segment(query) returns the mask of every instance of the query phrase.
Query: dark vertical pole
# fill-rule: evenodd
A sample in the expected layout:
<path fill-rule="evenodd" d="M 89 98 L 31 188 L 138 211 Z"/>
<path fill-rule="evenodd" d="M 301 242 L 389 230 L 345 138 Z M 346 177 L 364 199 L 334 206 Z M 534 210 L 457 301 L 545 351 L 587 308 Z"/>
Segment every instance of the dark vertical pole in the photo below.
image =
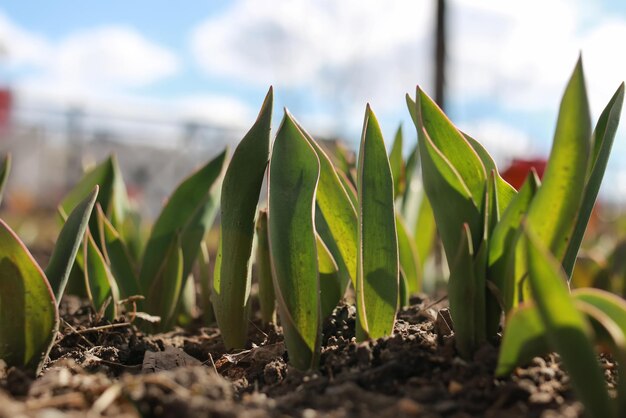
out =
<path fill-rule="evenodd" d="M 434 77 L 435 85 L 435 101 L 444 112 L 445 110 L 445 74 L 446 52 L 446 17 L 445 0 L 436 0 L 437 3 L 436 10 L 435 45 L 434 51 L 435 59 Z M 441 240 L 437 238 L 434 255 L 439 277 L 444 278 L 443 265 L 443 250 Z M 438 280 L 437 287 L 441 286 L 441 280 Z"/>
<path fill-rule="evenodd" d="M 446 50 L 446 9 L 445 0 L 437 0 L 435 39 L 435 102 L 445 111 L 445 84 Z"/>

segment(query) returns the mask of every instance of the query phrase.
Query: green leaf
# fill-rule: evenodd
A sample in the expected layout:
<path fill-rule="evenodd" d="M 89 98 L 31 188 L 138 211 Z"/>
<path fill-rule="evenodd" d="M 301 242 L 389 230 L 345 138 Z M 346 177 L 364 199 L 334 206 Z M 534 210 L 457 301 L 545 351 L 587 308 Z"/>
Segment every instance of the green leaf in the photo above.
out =
<path fill-rule="evenodd" d="M 592 335 L 589 323 L 577 309 L 568 291 L 566 278 L 561 269 L 561 265 L 548 251 L 541 238 L 535 235 L 533 231 L 527 229 L 522 237 L 523 244 L 526 248 L 529 284 L 542 320 L 546 327 L 549 343 L 560 355 L 563 363 L 570 376 L 573 389 L 585 406 L 587 415 L 595 417 L 608 417 L 613 416 L 603 372 L 599 365 L 592 343 Z"/>
<path fill-rule="evenodd" d="M 624 96 L 624 83 L 622 83 L 601 114 L 592 136 L 592 142 L 593 152 L 590 161 L 590 171 L 587 176 L 582 202 L 576 221 L 574 231 L 568 244 L 563 263 L 567 276 L 571 276 L 579 249 L 597 197 L 606 168 L 620 118 Z"/>
<path fill-rule="evenodd" d="M 415 241 L 417 254 L 421 270 L 421 274 L 423 277 L 423 269 L 426 262 L 433 249 L 436 239 L 437 228 L 433 211 L 427 196 L 423 194 L 419 207 L 418 215 L 413 233 Z"/>
<path fill-rule="evenodd" d="M 10 153 L 6 153 L 3 160 L 0 164 L 0 202 L 1 204 L 7 182 L 8 177 L 11 169 L 11 163 L 12 159 Z"/>
<path fill-rule="evenodd" d="M 109 215 L 111 223 L 116 229 L 120 229 L 126 226 L 125 221 L 131 210 L 126 187 L 117 158 L 113 155 L 110 159 L 111 161 L 113 177 L 111 194 L 109 207 L 105 213 Z"/>
<path fill-rule="evenodd" d="M 0 357 L 10 366 L 23 367 L 31 371 L 38 372 L 50 349 L 56 335 L 59 319 L 54 295 L 44 274 L 18 236 L 0 219 L 0 342 Z"/>
<path fill-rule="evenodd" d="M 344 260 L 339 248 L 339 244 L 333 237 L 331 230 L 318 205 L 316 205 L 315 216 L 315 227 L 317 233 L 323 242 L 325 247 L 330 253 L 338 268 L 337 277 L 340 290 L 338 291 L 339 297 L 334 303 L 336 305 L 339 300 L 344 296 L 348 287 L 351 282 L 351 278 L 349 270 Z M 322 309 L 324 306 L 324 301 L 322 301 Z M 321 312 L 325 312 L 324 308 Z"/>
<path fill-rule="evenodd" d="M 394 197 L 399 198 L 404 193 L 405 187 L 405 166 L 402 154 L 403 148 L 403 139 L 402 126 L 399 126 L 395 136 L 389 156 L 389 162 L 391 169 L 394 188 Z"/>
<path fill-rule="evenodd" d="M 400 265 L 404 273 L 409 295 L 421 291 L 422 283 L 422 271 L 420 267 L 414 239 L 408 233 L 407 228 L 400 214 L 396 214 L 396 221 L 398 244 Z"/>
<path fill-rule="evenodd" d="M 557 259 L 562 260 L 567 248 L 582 199 L 590 151 L 590 143 L 591 125 L 582 64 L 579 60 L 567 86 L 561 104 L 552 149 L 540 187 L 528 210 L 528 226 Z"/>
<path fill-rule="evenodd" d="M 495 176 L 497 188 L 498 202 L 498 217 L 501 216 L 504 211 L 517 193 L 514 187 L 505 181 L 500 175 L 495 162 L 485 148 L 476 140 L 463 132 L 463 135 L 468 142 L 472 147 L 479 157 L 488 173 L 494 171 L 495 171 Z"/>
<path fill-rule="evenodd" d="M 456 347 L 463 358 L 471 358 L 480 341 L 477 341 L 478 328 L 485 325 L 478 323 L 476 312 L 478 293 L 485 291 L 485 287 L 478 287 L 474 269 L 474 253 L 471 234 L 469 227 L 466 223 L 461 230 L 458 249 L 450 264 L 450 275 L 448 283 L 448 296 L 450 308 L 450 312 L 454 326 Z"/>
<path fill-rule="evenodd" d="M 418 109 L 416 101 L 412 99 L 410 95 L 406 93 L 405 98 L 406 102 L 409 113 L 414 124 L 417 128 L 420 124 L 417 108 Z"/>
<path fill-rule="evenodd" d="M 177 304 L 183 288 L 183 259 L 184 255 L 181 246 L 180 236 L 176 233 L 168 247 L 159 266 L 155 278 L 146 292 L 146 298 L 144 306 L 145 311 L 149 314 L 159 316 L 161 319 L 159 330 L 165 330 L 170 329 L 174 322 Z"/>
<path fill-rule="evenodd" d="M 489 245 L 487 278 L 491 281 L 500 292 L 507 312 L 515 305 L 516 297 L 516 269 L 519 271 L 525 269 L 525 262 L 523 254 L 523 247 L 517 245 L 521 223 L 540 185 L 540 180 L 533 169 L 520 189 L 519 193 L 514 197 L 502 215 L 500 221 L 493 230 Z M 488 318 L 495 318 L 501 310 L 500 304 L 492 298 L 488 298 L 487 303 Z M 488 333 L 492 335 L 498 324 L 492 323 L 488 325 Z"/>
<path fill-rule="evenodd" d="M 196 298 L 196 289 L 193 274 L 190 274 L 185 281 L 184 287 L 181 289 L 181 293 L 172 323 L 184 328 L 188 327 L 193 321 L 196 314 L 197 301 Z"/>
<path fill-rule="evenodd" d="M 130 258 L 134 265 L 139 265 L 144 251 L 144 247 L 149 237 L 149 230 L 143 225 L 140 213 L 136 209 L 128 207 L 123 224 L 118 232 L 128 251 Z"/>
<path fill-rule="evenodd" d="M 200 243 L 213 220 L 217 206 L 218 180 L 221 174 L 225 159 L 226 151 L 224 151 L 181 183 L 173 193 L 161 212 L 152 229 L 145 251 L 140 270 L 139 279 L 140 288 L 144 294 L 152 287 L 165 257 L 179 235 L 180 237 L 183 254 L 183 282 L 185 281 L 198 254 Z"/>
<path fill-rule="evenodd" d="M 59 304 L 63 295 L 73 266 L 86 230 L 91 213 L 98 194 L 98 186 L 96 185 L 90 195 L 89 195 L 73 209 L 66 221 L 60 233 L 53 251 L 48 265 L 45 271 L 46 275 L 55 294 L 57 304 Z"/>
<path fill-rule="evenodd" d="M 104 316 L 107 320 L 112 321 L 117 317 L 117 303 L 120 299 L 117 284 L 112 276 L 103 256 L 97 246 L 93 237 L 89 231 L 87 231 L 86 237 L 83 241 L 84 276 L 88 297 L 95 312 L 100 314 L 106 302 L 108 305 L 104 312 Z"/>
<path fill-rule="evenodd" d="M 516 308 L 507 319 L 503 337 L 500 347 L 496 372 L 496 376 L 505 376 L 511 373 L 515 367 L 526 365 L 535 357 L 544 355 L 550 352 L 547 336 L 546 335 L 547 331 L 542 321 L 538 308 L 532 305 L 527 305 Z"/>
<path fill-rule="evenodd" d="M 405 211 L 410 202 L 410 196 L 414 189 L 417 190 L 421 189 L 417 187 L 412 188 L 413 182 L 418 180 L 419 158 L 419 149 L 417 143 L 412 150 L 407 158 L 406 162 L 405 171 L 405 181 L 406 185 L 403 193 L 402 200 L 402 214 L 406 217 Z"/>
<path fill-rule="evenodd" d="M 320 163 L 315 151 L 287 112 L 286 112 L 274 143 L 269 172 L 269 235 L 270 251 L 274 273 L 274 285 L 278 306 L 278 311 L 283 329 L 290 362 L 298 369 L 305 370 L 316 368 L 319 360 L 321 339 L 321 309 L 319 293 L 319 279 L 313 209 L 315 201 L 315 191 L 320 174 Z"/>
<path fill-rule="evenodd" d="M 339 171 L 337 174 L 342 185 L 354 209 L 358 206 L 358 201 L 356 189 L 354 185 L 345 173 Z M 356 208 L 355 210 L 355 217 L 356 215 Z"/>
<path fill-rule="evenodd" d="M 350 195 L 352 188 L 347 181 L 342 182 L 341 174 L 336 171 L 329 157 L 316 142 L 299 124 L 295 122 L 302 135 L 306 138 L 315 151 L 320 163 L 320 178 L 318 182 L 316 193 L 316 203 L 328 227 L 328 231 L 332 237 L 324 236 L 324 241 L 332 251 L 336 245 L 337 250 L 333 254 L 338 264 L 344 264 L 354 287 L 356 283 L 357 246 L 357 216 L 355 207 Z"/>
<path fill-rule="evenodd" d="M 330 316 L 337 305 L 343 296 L 345 289 L 344 283 L 341 280 L 337 264 L 328 248 L 322 239 L 316 234 L 317 255 L 318 259 L 319 281 L 320 293 L 321 315 L 322 320 Z"/>
<path fill-rule="evenodd" d="M 211 292 L 212 284 L 210 268 L 209 269 L 210 259 L 209 252 L 205 241 L 201 242 L 200 251 L 198 257 L 198 278 L 200 283 L 202 318 L 204 326 L 209 326 L 215 322 L 215 317 L 211 299 Z"/>
<path fill-rule="evenodd" d="M 322 146 L 325 154 L 330 158 L 333 165 L 336 169 L 338 174 L 343 174 L 350 184 L 356 184 L 353 174 L 355 167 L 354 158 L 351 151 L 348 151 L 340 141 L 332 141 L 331 143 L 327 142 L 323 143 Z M 303 128 L 298 124 L 299 128 L 307 135 Z"/>
<path fill-rule="evenodd" d="M 474 149 L 463 135 L 452 123 L 431 98 L 418 88 L 417 95 L 419 103 L 418 116 L 420 136 L 427 135 L 434 146 L 451 165 L 455 170 L 461 181 L 467 188 L 471 195 L 474 203 L 480 212 L 486 186 L 487 172 L 483 163 Z"/>
<path fill-rule="evenodd" d="M 392 176 L 380 127 L 374 114 L 368 104 L 366 111 L 358 163 L 357 185 L 359 206 L 358 211 L 358 254 L 356 291 L 357 307 L 357 340 L 374 339 L 389 335 L 393 330 L 398 303 L 399 291 L 399 259 L 395 215 Z"/>
<path fill-rule="evenodd" d="M 136 269 L 133 265 L 129 252 L 124 242 L 118 233 L 106 217 L 102 209 L 97 206 L 100 234 L 103 241 L 101 245 L 103 254 L 113 276 L 118 284 L 121 298 L 125 299 L 132 296 L 141 295 Z"/>
<path fill-rule="evenodd" d="M 484 198 L 483 209 L 484 213 L 483 232 L 483 236 L 479 247 L 475 254 L 473 262 L 474 278 L 472 282 L 473 292 L 470 305 L 469 307 L 474 310 L 474 339 L 476 347 L 487 340 L 487 332 L 489 332 L 489 337 L 495 336 L 497 330 L 496 325 L 499 324 L 501 315 L 499 311 L 492 317 L 487 317 L 488 300 L 497 300 L 488 291 L 486 277 L 487 277 L 489 245 L 492 231 L 499 218 L 498 210 L 497 177 L 494 169 L 490 173 Z"/>
<path fill-rule="evenodd" d="M 100 186 L 96 203 L 100 205 L 108 216 L 112 219 L 113 224 L 116 228 L 120 226 L 124 219 L 127 202 L 126 190 L 121 176 L 117 160 L 114 155 L 110 157 L 86 173 L 76 186 L 69 192 L 63 200 L 60 205 L 64 213 L 69 213 L 89 195 L 96 185 Z M 97 215 L 93 214 L 90 219 L 89 224 L 90 231 L 94 236 L 95 242 L 100 243 L 101 239 L 98 235 Z"/>
<path fill-rule="evenodd" d="M 419 152 L 421 160 L 423 181 L 425 192 L 431 205 L 435 220 L 445 251 L 448 260 L 452 260 L 456 255 L 459 245 L 459 233 L 467 222 L 473 235 L 477 240 L 472 246 L 477 246 L 482 233 L 483 218 L 477 204 L 459 172 L 435 145 L 422 120 L 422 109 L 419 105 L 415 112 L 417 124 Z M 451 142 L 461 144 L 460 152 L 466 152 L 469 145 L 462 136 L 460 141 Z M 442 112 L 433 104 L 426 109 L 440 118 L 446 118 L 438 114 Z M 452 131 L 451 138 L 461 134 L 447 124 L 442 124 L 448 131 Z M 482 203 L 483 195 L 478 202 Z M 420 231 L 415 231 L 417 236 Z M 481 193 L 484 194 L 484 186 Z M 476 154 L 473 150 L 469 152 Z M 428 103 L 425 97 L 424 102 Z M 418 95 L 422 94 L 418 90 Z"/>
<path fill-rule="evenodd" d="M 569 281 L 570 287 L 575 289 L 580 288 L 591 287 L 609 289 L 611 280 L 610 276 L 610 272 L 606 265 L 606 262 L 602 259 L 597 258 L 594 254 L 586 253 L 577 257 L 576 264 Z"/>
<path fill-rule="evenodd" d="M 608 343 L 611 347 L 614 359 L 618 362 L 618 393 L 617 400 L 618 406 L 617 417 L 625 416 L 626 410 L 626 367 L 626 301 L 611 293 L 596 289 L 580 289 L 573 292 L 572 296 L 579 302 L 578 307 L 589 316 L 596 332 L 596 339 L 603 343 Z M 603 333 L 605 336 L 605 341 L 602 340 Z M 589 309 L 590 305 L 594 309 Z"/>
<path fill-rule="evenodd" d="M 267 210 L 260 210 L 258 216 L 256 226 L 257 243 L 256 252 L 256 260 L 258 276 L 259 300 L 261 317 L 264 324 L 272 323 L 276 323 L 276 306 L 271 265 L 269 241 L 268 240 L 268 221 Z"/>
<path fill-rule="evenodd" d="M 221 206 L 220 239 L 213 282 L 214 290 L 213 304 L 216 317 L 226 348 L 244 348 L 247 337 L 248 316 L 246 307 L 249 299 L 251 280 L 250 272 L 255 219 L 260 191 L 269 157 L 271 118 L 274 91 L 270 88 L 256 121 L 237 147 L 226 172 L 221 194 Z"/>
<path fill-rule="evenodd" d="M 409 293 L 409 286 L 404 272 L 401 267 L 399 274 L 399 307 L 401 308 L 409 306 L 409 302 L 410 298 Z"/>

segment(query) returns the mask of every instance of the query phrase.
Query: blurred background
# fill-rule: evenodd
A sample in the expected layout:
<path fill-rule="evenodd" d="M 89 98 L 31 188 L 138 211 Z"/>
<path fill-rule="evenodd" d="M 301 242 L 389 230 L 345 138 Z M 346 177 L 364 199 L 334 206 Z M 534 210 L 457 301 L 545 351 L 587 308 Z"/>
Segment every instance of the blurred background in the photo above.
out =
<path fill-rule="evenodd" d="M 287 0 L 223 0 L 175 2 L 159 0 L 88 2 L 61 0 L 49 3 L 7 0 L 0 3 L 0 150 L 13 152 L 13 167 L 4 206 L 9 215 L 52 210 L 85 168 L 116 152 L 130 193 L 143 213 L 153 217 L 176 184 L 199 164 L 221 151 L 225 145 L 235 145 L 252 123 L 270 84 L 276 89 L 275 127 L 281 119 L 281 108 L 286 106 L 316 138 L 339 139 L 356 151 L 366 102 L 370 103 L 380 120 L 389 146 L 400 123 L 404 127 L 406 153 L 414 146 L 416 134 L 405 104 L 404 93 L 414 94 L 417 83 L 438 100 L 454 122 L 484 144 L 503 169 L 515 158 L 544 159 L 549 152 L 561 94 L 578 57 L 582 51 L 594 122 L 626 74 L 626 2 L 616 0 L 590 2 L 565 0 L 512 2 L 477 0 Z M 601 196 L 606 205 L 619 209 L 626 201 L 626 128 L 619 129 Z M 28 242 L 28 227 L 19 232 Z"/>

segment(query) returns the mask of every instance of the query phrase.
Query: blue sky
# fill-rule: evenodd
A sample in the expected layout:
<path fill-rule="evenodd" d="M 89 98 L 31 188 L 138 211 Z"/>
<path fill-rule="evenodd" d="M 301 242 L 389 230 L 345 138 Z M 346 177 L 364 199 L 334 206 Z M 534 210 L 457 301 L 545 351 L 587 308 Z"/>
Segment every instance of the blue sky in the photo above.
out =
<path fill-rule="evenodd" d="M 52 3 L 7 0 L 0 5 L 0 42 L 6 53 L 0 61 L 0 81 L 15 90 L 20 106 L 67 106 L 79 104 L 89 110 L 201 121 L 245 128 L 252 120 L 270 83 L 275 86 L 277 100 L 274 120 L 279 121 L 281 106 L 286 106 L 314 135 L 342 135 L 353 144 L 357 143 L 365 102 L 370 102 L 381 120 L 388 141 L 400 122 L 409 138 L 415 137 L 404 103 L 404 92 L 414 93 L 416 83 L 431 91 L 431 39 L 434 1 L 314 0 L 150 1 L 146 0 L 93 2 L 58 0 Z M 450 0 L 449 111 L 452 120 L 482 141 L 502 161 L 517 155 L 545 153 L 549 150 L 560 94 L 581 50 L 584 57 L 593 116 L 597 116 L 621 81 L 626 78 L 626 55 L 620 52 L 626 43 L 626 5 L 618 0 L 591 2 L 565 0 L 512 2 L 484 0 Z M 609 173 L 626 196 L 626 160 L 614 156 Z M 619 134 L 614 153 L 626 155 L 626 134 Z"/>

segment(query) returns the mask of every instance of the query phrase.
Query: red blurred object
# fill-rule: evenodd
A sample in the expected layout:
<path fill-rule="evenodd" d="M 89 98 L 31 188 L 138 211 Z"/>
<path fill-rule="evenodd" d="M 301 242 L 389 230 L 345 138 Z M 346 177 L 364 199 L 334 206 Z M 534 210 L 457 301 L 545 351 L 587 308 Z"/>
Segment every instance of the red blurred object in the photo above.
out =
<path fill-rule="evenodd" d="M 9 129 L 11 118 L 11 112 L 12 108 L 13 100 L 12 94 L 10 90 L 6 88 L 0 88 L 0 133 L 5 132 Z"/>
<path fill-rule="evenodd" d="M 527 177 L 532 167 L 535 169 L 540 179 L 543 177 L 547 161 L 543 159 L 514 159 L 510 165 L 501 175 L 504 179 L 506 181 L 519 191 Z M 587 227 L 586 234 L 593 234 L 597 233 L 600 221 L 599 214 L 601 210 L 601 203 L 596 201 L 588 222 Z"/>
<path fill-rule="evenodd" d="M 514 159 L 508 168 L 501 174 L 505 181 L 512 185 L 516 190 L 520 189 L 530 172 L 531 168 L 534 168 L 541 180 L 547 163 L 545 159 Z"/>

